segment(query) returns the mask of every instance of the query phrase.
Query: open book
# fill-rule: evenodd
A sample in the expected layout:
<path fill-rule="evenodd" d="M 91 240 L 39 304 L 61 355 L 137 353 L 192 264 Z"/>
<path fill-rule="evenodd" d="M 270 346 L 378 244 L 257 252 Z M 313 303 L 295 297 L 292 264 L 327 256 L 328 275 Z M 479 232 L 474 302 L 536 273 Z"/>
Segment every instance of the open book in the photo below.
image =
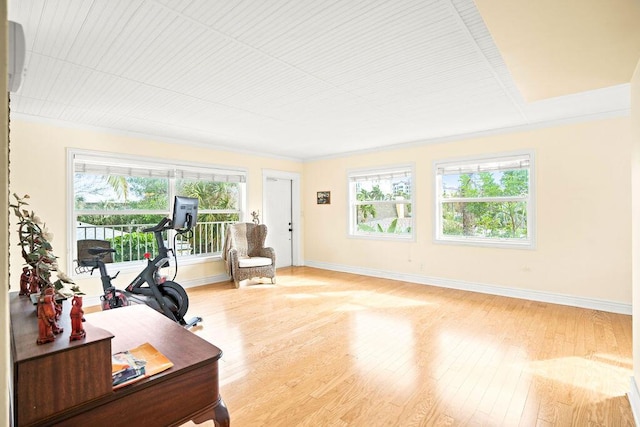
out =
<path fill-rule="evenodd" d="M 129 350 L 117 353 L 112 355 L 112 374 L 113 388 L 116 389 L 132 383 L 139 380 L 157 374 L 170 368 L 174 365 L 170 360 L 156 349 L 149 343 L 146 343 Z"/>

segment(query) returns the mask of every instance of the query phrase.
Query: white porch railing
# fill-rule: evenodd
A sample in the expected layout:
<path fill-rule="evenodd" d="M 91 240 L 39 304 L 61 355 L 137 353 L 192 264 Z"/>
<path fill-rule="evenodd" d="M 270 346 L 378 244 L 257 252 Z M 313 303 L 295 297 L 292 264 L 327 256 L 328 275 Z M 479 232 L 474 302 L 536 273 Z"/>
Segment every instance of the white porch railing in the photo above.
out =
<path fill-rule="evenodd" d="M 92 239 L 109 241 L 116 252 L 113 258 L 114 262 L 122 262 L 142 260 L 145 253 L 151 253 L 153 257 L 157 252 L 157 245 L 153 232 L 145 233 L 140 230 L 157 224 L 148 224 L 93 225 L 79 222 L 76 227 L 76 240 Z M 224 242 L 224 237 L 227 225 L 235 223 L 235 221 L 217 221 L 215 222 L 198 222 L 194 228 L 192 234 L 180 234 L 176 236 L 174 231 L 164 232 L 163 236 L 166 246 L 175 250 L 177 256 L 182 256 L 221 253 Z"/>

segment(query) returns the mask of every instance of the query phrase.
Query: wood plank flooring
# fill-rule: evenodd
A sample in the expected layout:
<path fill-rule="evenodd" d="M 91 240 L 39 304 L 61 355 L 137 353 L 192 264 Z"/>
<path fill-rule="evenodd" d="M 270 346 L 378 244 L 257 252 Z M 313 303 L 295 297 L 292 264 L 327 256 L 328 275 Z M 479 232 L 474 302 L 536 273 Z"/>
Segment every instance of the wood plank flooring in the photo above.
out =
<path fill-rule="evenodd" d="M 251 283 L 238 289 L 228 282 L 187 289 L 191 300 L 188 316 L 199 315 L 205 320 L 192 331 L 225 351 L 220 364 L 221 392 L 230 412 L 232 426 L 623 426 L 635 425 L 626 395 L 632 373 L 632 345 L 631 316 L 333 272 L 305 267 L 278 269 L 277 285 Z"/>

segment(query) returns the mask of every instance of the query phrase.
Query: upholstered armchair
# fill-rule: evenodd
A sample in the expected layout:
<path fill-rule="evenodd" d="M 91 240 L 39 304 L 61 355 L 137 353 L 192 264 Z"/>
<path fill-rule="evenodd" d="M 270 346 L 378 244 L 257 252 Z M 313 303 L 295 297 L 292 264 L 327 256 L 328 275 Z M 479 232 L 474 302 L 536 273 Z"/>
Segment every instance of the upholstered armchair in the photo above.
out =
<path fill-rule="evenodd" d="M 225 243 L 222 255 L 226 268 L 227 272 L 238 288 L 240 281 L 255 278 L 271 278 L 271 283 L 275 283 L 276 262 L 274 249 L 269 247 L 264 247 L 267 232 L 267 228 L 264 224 L 242 223 L 238 223 L 228 226 L 225 235 Z"/>

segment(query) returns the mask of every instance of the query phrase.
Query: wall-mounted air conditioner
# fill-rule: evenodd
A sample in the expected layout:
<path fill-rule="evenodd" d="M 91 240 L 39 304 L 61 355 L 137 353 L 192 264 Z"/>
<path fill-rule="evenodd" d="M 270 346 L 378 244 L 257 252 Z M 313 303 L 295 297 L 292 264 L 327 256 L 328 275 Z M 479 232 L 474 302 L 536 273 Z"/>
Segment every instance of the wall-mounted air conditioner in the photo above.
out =
<path fill-rule="evenodd" d="M 18 91 L 21 85 L 24 72 L 25 52 L 25 40 L 23 28 L 20 24 L 9 20 L 8 34 L 9 46 L 8 71 L 8 92 L 14 92 Z"/>

